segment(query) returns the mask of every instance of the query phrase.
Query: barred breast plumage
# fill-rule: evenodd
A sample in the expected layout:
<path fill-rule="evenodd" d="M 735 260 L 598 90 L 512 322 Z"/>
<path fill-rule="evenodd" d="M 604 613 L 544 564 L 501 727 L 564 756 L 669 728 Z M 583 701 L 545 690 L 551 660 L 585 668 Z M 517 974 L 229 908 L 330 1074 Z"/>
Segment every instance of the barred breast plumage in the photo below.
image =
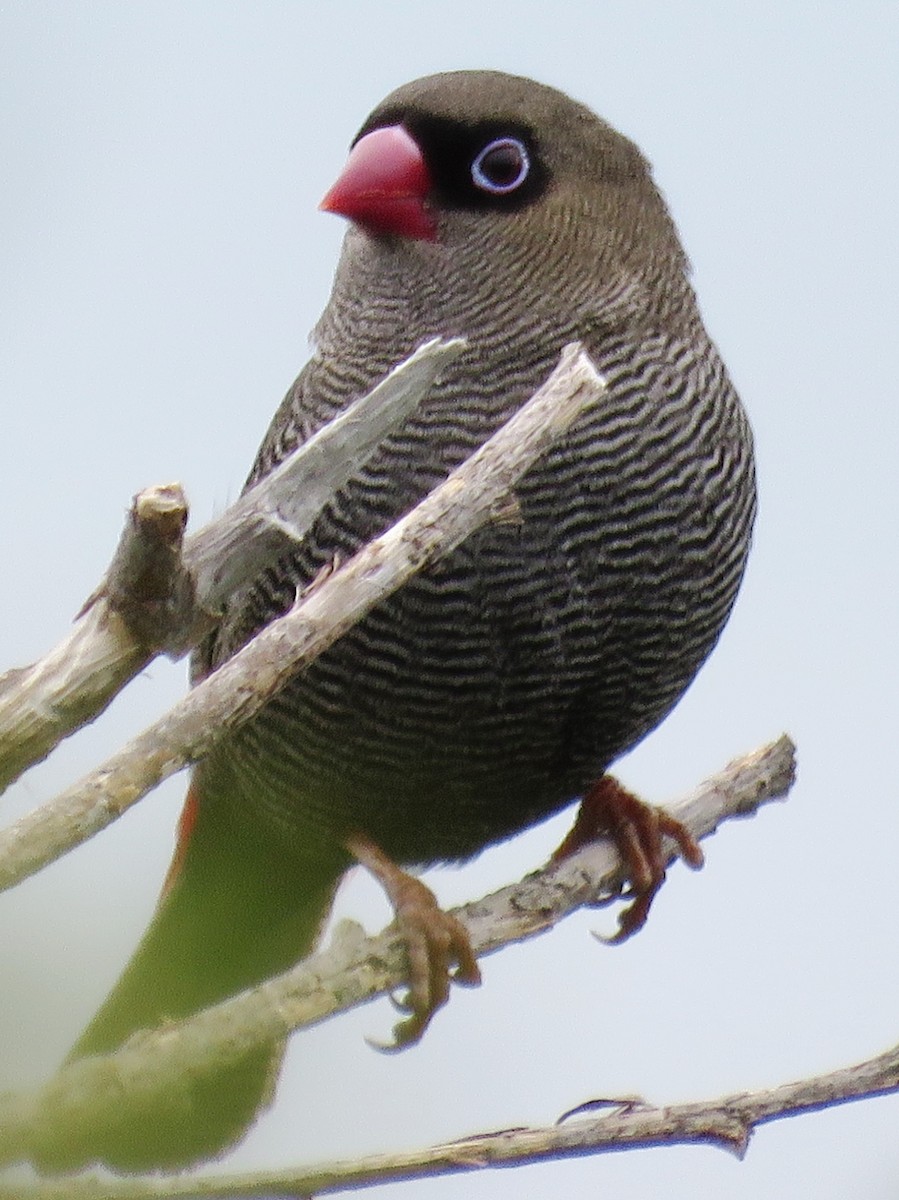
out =
<path fill-rule="evenodd" d="M 635 148 L 594 119 L 584 131 L 589 150 L 618 157 L 621 179 L 597 181 L 597 196 L 584 189 L 584 173 L 611 169 L 600 157 L 567 185 L 558 167 L 550 191 L 515 213 L 454 209 L 441 214 L 437 241 L 390 242 L 350 229 L 331 301 L 316 331 L 317 351 L 287 397 L 256 460 L 252 481 L 429 336 L 461 333 L 470 344 L 414 418 L 380 450 L 320 518 L 301 553 L 264 578 L 227 621 L 210 656 L 214 665 L 286 605 L 336 552 L 344 557 L 411 507 L 506 419 L 549 373 L 564 342 L 580 338 L 610 385 L 602 404 L 526 477 L 519 490 L 520 520 L 488 527 L 381 606 L 295 682 L 224 753 L 243 803 L 266 806 L 278 820 L 300 825 L 304 844 L 321 853 L 321 841 L 358 824 L 403 862 L 463 857 L 566 804 L 659 721 L 681 695 L 717 638 L 733 601 L 745 563 L 754 506 L 751 437 L 739 400 L 702 325 L 676 234 Z M 369 124 L 393 119 L 395 110 L 452 113 L 468 100 L 469 81 L 457 75 L 459 93 L 443 78 L 402 91 Z"/>
<path fill-rule="evenodd" d="M 72 1054 L 110 1049 L 138 1026 L 189 1012 L 285 966 L 309 948 L 356 837 L 403 864 L 463 858 L 572 802 L 664 717 L 688 686 L 726 622 L 744 570 L 755 508 L 752 439 L 740 402 L 702 323 L 676 232 L 639 150 L 587 110 L 551 88 L 494 72 L 462 72 L 420 80 L 393 93 L 370 117 L 326 206 L 352 217 L 331 298 L 315 332 L 315 352 L 273 419 L 251 475 L 256 480 L 423 341 L 435 335 L 463 335 L 468 344 L 415 415 L 383 445 L 322 513 L 299 551 L 268 571 L 230 604 L 221 627 L 195 661 L 198 674 L 213 670 L 286 606 L 336 556 L 344 558 L 399 517 L 489 436 L 544 381 L 565 343 L 580 339 L 609 384 L 606 396 L 520 482 L 515 519 L 491 523 L 372 612 L 196 770 L 177 865 L 153 924 L 115 990 Z M 196 1112 L 131 1118 L 79 1145 L 56 1146 L 46 1160 L 71 1163 L 99 1156 L 123 1166 L 186 1162 L 223 1144 L 248 1120 L 265 1086 L 271 1052 L 250 1055 L 241 1071 L 198 1082 Z M 444 995 L 420 997 L 412 977 L 420 1030 Z"/>

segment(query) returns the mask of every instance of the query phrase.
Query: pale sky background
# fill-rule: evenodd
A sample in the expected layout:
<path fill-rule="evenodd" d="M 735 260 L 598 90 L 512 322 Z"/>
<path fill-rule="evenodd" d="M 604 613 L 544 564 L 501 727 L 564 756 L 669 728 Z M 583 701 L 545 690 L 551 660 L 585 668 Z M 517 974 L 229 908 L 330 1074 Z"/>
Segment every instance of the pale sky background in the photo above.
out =
<path fill-rule="evenodd" d="M 620 766 L 623 779 L 650 799 L 673 798 L 738 754 L 788 729 L 799 743 L 800 781 L 789 801 L 708 840 L 705 871 L 672 870 L 645 932 L 621 949 L 599 946 L 589 931 L 614 925 L 611 913 L 582 914 L 543 939 L 485 961 L 483 989 L 457 994 L 416 1050 L 380 1057 L 362 1039 L 386 1035 L 393 1015 L 384 1001 L 296 1039 L 277 1107 L 226 1165 L 273 1166 L 424 1144 L 476 1131 L 549 1121 L 589 1097 L 639 1093 L 658 1103 L 710 1098 L 844 1066 L 899 1041 L 899 943 L 895 928 L 899 818 L 894 750 L 897 703 L 897 372 L 899 4 L 821 2 L 443 3 L 14 2 L 0 4 L 0 330 L 0 516 L 4 557 L 0 667 L 28 662 L 56 641 L 107 565 L 131 493 L 152 482 L 182 480 L 198 524 L 236 495 L 272 412 L 306 357 L 306 337 L 327 297 L 343 224 L 315 210 L 365 115 L 393 86 L 434 70 L 487 66 L 534 76 L 583 100 L 637 141 L 652 161 L 692 259 L 703 311 L 747 405 L 757 434 L 761 506 L 751 567 L 733 619 L 714 656 L 674 715 Z M 185 783 L 179 777 L 99 838 L 0 901 L 0 1089 L 45 1079 L 113 981 L 152 912 Z M 742 1163 L 711 1147 L 643 1151 L 382 1188 L 384 1200 L 501 1200 L 538 1196 L 754 1200 L 759 1197 L 885 1200 L 899 1196 L 899 1097 L 762 1127 Z M 4 801 L 10 818 L 48 799 L 183 694 L 184 664 L 151 667 L 96 725 L 23 780 Z M 459 869 L 432 875 L 446 903 L 474 897 L 540 863 L 568 826 L 568 815 Z M 378 929 L 386 913 L 373 888 L 357 883 L 343 905 Z"/>

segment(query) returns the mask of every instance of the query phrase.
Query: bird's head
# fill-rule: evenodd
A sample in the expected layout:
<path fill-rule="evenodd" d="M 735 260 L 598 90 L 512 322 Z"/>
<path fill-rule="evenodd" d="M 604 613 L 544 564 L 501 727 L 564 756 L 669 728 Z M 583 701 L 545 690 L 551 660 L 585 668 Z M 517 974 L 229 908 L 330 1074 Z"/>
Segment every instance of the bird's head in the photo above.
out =
<path fill-rule="evenodd" d="M 590 111 L 561 92 L 528 79 L 491 71 L 462 71 L 428 76 L 397 89 L 373 111 L 355 138 L 345 167 L 320 207 L 346 217 L 371 238 L 440 243 L 450 250 L 472 242 L 529 246 L 538 260 L 555 247 L 571 258 L 581 255 L 585 270 L 595 270 L 596 260 L 631 277 L 644 273 L 653 258 L 664 262 L 682 276 L 687 265 L 668 212 L 651 178 L 649 166 L 635 145 Z"/>

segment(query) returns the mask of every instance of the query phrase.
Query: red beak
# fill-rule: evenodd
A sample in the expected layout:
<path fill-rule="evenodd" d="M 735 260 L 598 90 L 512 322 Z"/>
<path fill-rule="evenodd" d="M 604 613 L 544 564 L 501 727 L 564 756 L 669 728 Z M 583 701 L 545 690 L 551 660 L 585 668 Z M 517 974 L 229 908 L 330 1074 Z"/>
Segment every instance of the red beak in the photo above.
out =
<path fill-rule="evenodd" d="M 345 216 L 374 235 L 390 235 L 420 240 L 435 240 L 436 223 L 427 206 L 427 197 L 431 187 L 430 176 L 419 145 L 401 125 L 378 128 L 365 135 L 356 143 L 340 176 L 319 205 L 322 210 Z"/>

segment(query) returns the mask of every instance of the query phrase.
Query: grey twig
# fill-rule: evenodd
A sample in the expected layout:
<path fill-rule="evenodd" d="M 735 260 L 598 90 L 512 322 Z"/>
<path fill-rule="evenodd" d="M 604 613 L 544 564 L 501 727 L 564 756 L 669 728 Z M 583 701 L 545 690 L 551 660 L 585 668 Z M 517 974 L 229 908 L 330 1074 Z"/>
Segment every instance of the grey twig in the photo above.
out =
<path fill-rule="evenodd" d="M 252 717 L 300 667 L 316 657 L 378 603 L 428 563 L 449 551 L 483 522 L 502 513 L 511 488 L 525 471 L 602 394 L 605 385 L 580 347 L 569 346 L 549 379 L 515 415 L 411 512 L 300 598 L 290 611 L 266 627 L 249 645 L 196 687 L 178 705 L 77 784 L 0 834 L 0 889 L 9 888 L 101 830 L 164 779 L 205 756 L 216 742 Z"/>
<path fill-rule="evenodd" d="M 629 1097 L 582 1108 L 598 1108 L 599 1113 L 535 1128 L 516 1128 L 473 1135 L 421 1150 L 368 1156 L 357 1160 L 321 1164 L 317 1166 L 247 1174 L 155 1176 L 131 1180 L 110 1180 L 92 1176 L 0 1189 L 0 1200 L 209 1200 L 215 1198 L 313 1197 L 394 1182 L 548 1161 L 633 1148 L 714 1144 L 743 1158 L 753 1130 L 761 1124 L 845 1103 L 893 1093 L 899 1090 L 899 1049 L 898 1045 L 880 1055 L 836 1071 L 772 1088 L 685 1104 L 657 1106 Z"/>
<path fill-rule="evenodd" d="M 321 1196 L 346 1190 L 497 1167 L 524 1166 L 534 1163 L 633 1148 L 714 1144 L 743 1158 L 753 1130 L 761 1124 L 845 1103 L 893 1093 L 899 1090 L 899 1045 L 880 1055 L 836 1071 L 772 1088 L 685 1104 L 656 1106 L 630 1097 L 581 1106 L 579 1117 L 536 1128 L 516 1128 L 473 1135 L 416 1151 L 368 1156 L 358 1160 L 321 1164 L 317 1166 L 247 1174 L 155 1176 L 131 1180 L 111 1180 L 92 1176 L 0 1188 L 0 1200 L 209 1200 L 213 1197 L 249 1198 Z"/>
<path fill-rule="evenodd" d="M 223 600 L 302 537 L 327 500 L 354 474 L 379 442 L 421 402 L 440 372 L 463 350 L 464 341 L 435 339 L 421 347 L 372 390 L 297 449 L 280 467 L 199 532 L 184 539 L 188 503 L 177 483 L 149 488 L 134 497 L 117 550 L 103 581 L 82 608 L 68 636 L 39 662 L 0 675 L 0 791 L 50 752 L 58 742 L 100 714 L 124 685 L 160 652 L 180 657 L 214 625 Z"/>
<path fill-rule="evenodd" d="M 33 1093 L 0 1097 L 0 1164 L 29 1157 L 33 1150 L 71 1130 L 102 1126 L 117 1114 L 124 1095 L 140 1107 L 162 1093 L 173 1103 L 188 1080 L 240 1060 L 251 1046 L 280 1041 L 290 1033 L 401 986 L 406 968 L 403 946 L 392 928 L 374 938 L 365 938 L 355 926 L 336 937 L 333 945 L 278 977 L 181 1022 L 137 1034 L 113 1054 L 82 1059 L 67 1066 L 43 1088 Z M 476 954 L 484 955 L 547 931 L 577 909 L 605 902 L 620 886 L 620 861 L 611 843 L 594 843 L 571 857 L 455 912 L 467 924 Z M 725 819 L 753 814 L 762 804 L 785 796 L 794 777 L 794 748 L 788 737 L 736 761 L 669 810 L 698 837 L 709 836 Z"/>
<path fill-rule="evenodd" d="M 415 1152 L 380 1155 L 303 1169 L 229 1176 L 158 1176 L 113 1182 L 92 1176 L 0 1189 L 0 1199 L 55 1200 L 62 1197 L 125 1200 L 224 1196 L 318 1195 L 381 1183 L 635 1147 L 699 1143 L 716 1144 L 743 1156 L 753 1129 L 760 1123 L 899 1089 L 899 1047 L 849 1068 L 772 1089 L 732 1095 L 713 1101 L 658 1107 L 631 1098 L 583 1104 L 554 1126 L 479 1134 Z M 103 1104 L 118 1105 L 123 1086 L 170 1087 L 181 1072 L 204 1068 L 258 1040 L 267 1040 L 396 986 L 402 975 L 401 953 L 390 933 L 359 942 L 348 939 L 290 972 L 177 1026 L 137 1037 L 115 1054 L 71 1065 L 40 1093 L 6 1099 L 0 1111 L 0 1133 L 6 1162 L 23 1153 L 45 1123 L 85 1116 L 86 1100 L 93 1120 L 102 1114 Z M 601 902 L 616 887 L 618 866 L 613 849 L 596 846 L 457 912 L 469 925 L 477 951 L 483 953 L 543 931 L 581 905 Z M 708 835 L 727 817 L 752 814 L 762 803 L 784 796 L 794 773 L 793 746 L 786 737 L 732 764 L 670 810 L 698 836 Z"/>

